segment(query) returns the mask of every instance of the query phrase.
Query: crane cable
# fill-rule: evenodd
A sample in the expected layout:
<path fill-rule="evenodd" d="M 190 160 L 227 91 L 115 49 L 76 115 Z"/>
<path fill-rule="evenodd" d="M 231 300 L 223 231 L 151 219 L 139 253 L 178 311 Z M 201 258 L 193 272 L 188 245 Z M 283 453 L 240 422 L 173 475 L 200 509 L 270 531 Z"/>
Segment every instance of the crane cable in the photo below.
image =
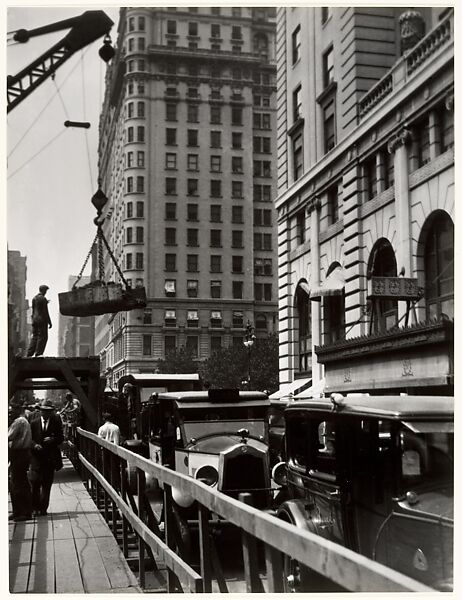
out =
<path fill-rule="evenodd" d="M 37 152 L 32 156 L 24 163 L 10 174 L 8 175 L 7 179 L 9 180 L 30 162 L 40 154 L 48 147 L 67 130 L 63 129 L 56 135 L 46 144 Z"/>
<path fill-rule="evenodd" d="M 91 189 L 95 188 L 94 187 L 93 182 L 93 173 L 91 164 L 91 160 L 89 143 L 88 130 L 85 130 L 85 139 L 87 156 L 89 172 Z M 82 89 L 83 109 L 83 113 L 84 121 L 86 121 L 86 111 L 85 84 L 84 73 L 83 54 L 81 57 L 81 75 Z"/>
<path fill-rule="evenodd" d="M 56 88 L 57 93 L 63 107 L 66 118 L 69 120 L 69 115 L 63 98 L 60 92 L 60 90 L 56 83 L 55 77 L 55 73 L 54 72 L 51 76 L 51 78 Z"/>

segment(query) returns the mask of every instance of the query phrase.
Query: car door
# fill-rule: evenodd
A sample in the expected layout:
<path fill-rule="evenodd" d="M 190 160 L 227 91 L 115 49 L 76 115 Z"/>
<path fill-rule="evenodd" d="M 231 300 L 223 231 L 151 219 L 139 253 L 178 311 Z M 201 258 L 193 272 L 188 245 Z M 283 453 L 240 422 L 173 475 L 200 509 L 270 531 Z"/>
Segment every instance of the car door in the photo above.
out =
<path fill-rule="evenodd" d="M 306 508 L 309 519 L 316 533 L 339 544 L 346 545 L 345 528 L 344 496 L 338 458 L 339 454 L 338 441 L 336 433 L 337 424 L 331 415 L 321 415 L 308 418 L 305 423 L 307 440 L 306 455 L 306 469 L 302 477 L 306 500 Z"/>
<path fill-rule="evenodd" d="M 446 591 L 453 576 L 453 519 L 454 515 L 453 488 L 453 439 L 452 424 L 433 422 L 419 422 L 417 423 L 403 423 L 396 436 L 398 452 L 395 475 L 400 487 L 397 496 L 392 499 L 392 507 L 389 515 L 376 538 L 375 555 L 378 560 L 399 571 L 430 586 Z"/>

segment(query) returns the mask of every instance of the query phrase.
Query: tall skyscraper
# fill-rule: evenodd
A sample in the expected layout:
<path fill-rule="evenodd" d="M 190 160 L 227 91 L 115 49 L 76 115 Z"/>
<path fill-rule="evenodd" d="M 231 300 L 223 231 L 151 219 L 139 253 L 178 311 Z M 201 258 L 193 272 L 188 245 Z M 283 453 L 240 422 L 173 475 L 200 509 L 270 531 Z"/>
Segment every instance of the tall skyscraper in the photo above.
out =
<path fill-rule="evenodd" d="M 109 201 L 105 209 L 104 231 L 129 284 L 146 286 L 148 308 L 96 319 L 96 350 L 103 357 L 103 366 L 114 384 L 120 376 L 132 372 L 153 371 L 157 361 L 175 348 L 186 347 L 201 360 L 217 348 L 242 343 L 247 322 L 253 323 L 257 337 L 277 331 L 277 236 L 274 200 L 276 189 L 276 85 L 275 8 L 219 7 L 121 8 L 116 56 L 108 70 L 105 99 L 100 124 L 100 181 Z M 114 281 L 119 278 L 109 260 L 106 269 Z"/>
<path fill-rule="evenodd" d="M 454 248 L 454 15 L 451 7 L 382 7 L 296 7 L 278 9 L 277 31 L 278 49 L 278 217 L 280 340 L 280 382 L 291 385 L 297 377 L 318 383 L 325 379 L 325 391 L 347 391 L 450 393 L 453 388 Z"/>

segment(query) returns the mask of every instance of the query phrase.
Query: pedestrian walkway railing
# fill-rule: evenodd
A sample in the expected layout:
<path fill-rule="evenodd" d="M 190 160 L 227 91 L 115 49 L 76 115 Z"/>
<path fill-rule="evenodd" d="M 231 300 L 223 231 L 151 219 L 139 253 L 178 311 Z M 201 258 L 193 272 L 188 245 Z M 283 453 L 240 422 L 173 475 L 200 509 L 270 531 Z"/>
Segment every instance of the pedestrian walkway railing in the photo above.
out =
<path fill-rule="evenodd" d="M 101 439 L 96 435 L 78 428 L 78 450 L 74 457 L 83 480 L 93 497 L 101 504 L 105 517 L 122 547 L 124 554 L 128 556 L 128 532 L 136 534 L 138 549 L 138 575 L 141 587 L 145 587 L 146 563 L 156 569 L 161 560 L 167 570 L 167 592 L 212 592 L 212 579 L 217 581 L 220 592 L 228 592 L 228 587 L 224 571 L 218 560 L 218 554 L 212 531 L 217 523 L 234 525 L 240 540 L 247 592 L 281 592 L 285 590 L 284 581 L 287 558 L 320 574 L 332 583 L 338 590 L 360 592 L 430 592 L 435 591 L 402 574 L 310 532 L 302 530 L 271 515 L 249 506 L 249 494 L 241 494 L 238 500 L 229 497 L 201 482 L 154 463 L 148 459 Z M 172 491 L 193 497 L 197 504 L 195 548 L 193 566 L 184 559 L 185 533 L 177 516 Z M 156 518 L 150 505 L 147 481 L 157 479 L 163 504 L 162 519 Z M 136 485 L 130 480 L 129 473 L 135 474 Z"/>

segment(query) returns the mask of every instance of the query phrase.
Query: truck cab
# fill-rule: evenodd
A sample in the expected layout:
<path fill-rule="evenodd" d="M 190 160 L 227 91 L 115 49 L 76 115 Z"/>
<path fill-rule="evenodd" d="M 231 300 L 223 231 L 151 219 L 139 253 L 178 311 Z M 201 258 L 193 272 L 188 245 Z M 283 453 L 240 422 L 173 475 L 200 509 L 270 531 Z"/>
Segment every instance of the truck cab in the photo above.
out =
<path fill-rule="evenodd" d="M 454 446 L 453 423 L 453 398 L 424 396 L 372 396 L 360 394 L 345 397 L 334 393 L 330 399 L 316 399 L 300 401 L 286 409 L 286 451 L 284 479 L 289 499 L 278 508 L 279 517 L 373 559 L 441 591 L 452 590 L 453 562 L 453 466 Z M 288 590 L 303 592 L 313 574 L 290 561 L 285 565 Z"/>
<path fill-rule="evenodd" d="M 148 449 L 148 456 L 156 463 L 168 466 L 176 471 L 201 480 L 218 490 L 237 498 L 240 492 L 252 493 L 254 505 L 262 508 L 267 505 L 270 484 L 268 444 L 268 421 L 269 401 L 266 393 L 234 390 L 211 389 L 207 391 L 190 391 L 152 394 L 144 403 L 140 414 L 141 440 Z M 193 504 L 193 499 L 173 490 L 173 497 L 179 507 L 188 508 Z"/>

